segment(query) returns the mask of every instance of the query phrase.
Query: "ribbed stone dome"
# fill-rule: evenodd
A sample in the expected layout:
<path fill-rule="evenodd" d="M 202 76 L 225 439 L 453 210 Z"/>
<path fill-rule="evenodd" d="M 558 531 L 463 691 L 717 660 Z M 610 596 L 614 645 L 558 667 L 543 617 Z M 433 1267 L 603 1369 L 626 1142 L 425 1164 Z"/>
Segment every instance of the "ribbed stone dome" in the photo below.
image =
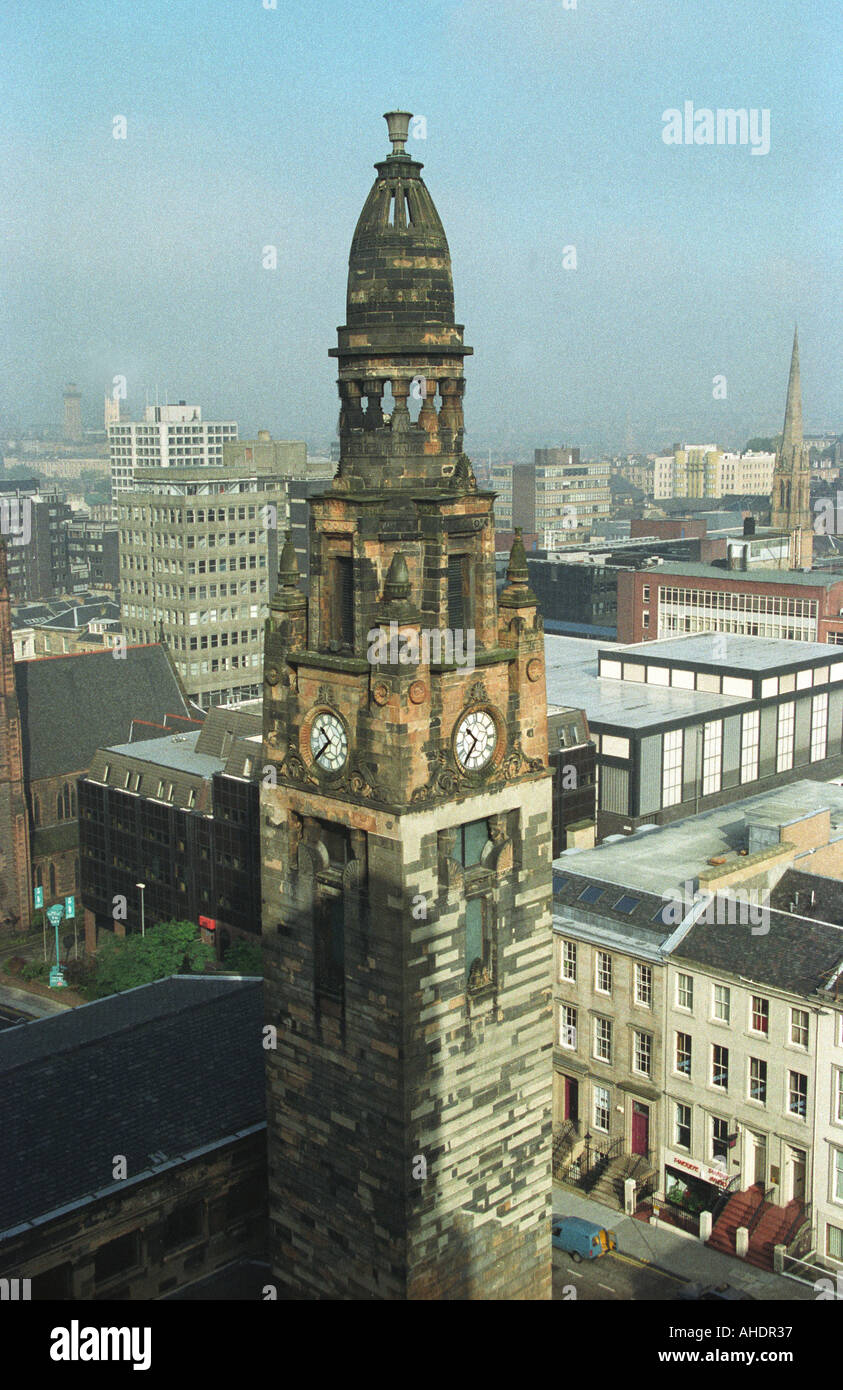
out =
<path fill-rule="evenodd" d="M 351 245 L 347 295 L 347 329 L 394 325 L 398 319 L 404 326 L 429 324 L 442 327 L 454 325 L 454 295 L 449 248 L 438 212 L 421 177 L 422 164 L 409 156 L 404 147 L 411 117 L 404 112 L 390 112 L 387 116 L 394 151 L 375 167 L 378 175 L 361 213 Z"/>

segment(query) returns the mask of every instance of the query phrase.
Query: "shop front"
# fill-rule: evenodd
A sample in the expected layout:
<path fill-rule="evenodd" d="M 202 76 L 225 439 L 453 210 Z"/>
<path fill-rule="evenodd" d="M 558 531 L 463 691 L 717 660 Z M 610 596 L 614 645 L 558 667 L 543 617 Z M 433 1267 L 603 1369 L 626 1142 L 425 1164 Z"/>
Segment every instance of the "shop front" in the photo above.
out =
<path fill-rule="evenodd" d="M 664 1190 L 666 1204 L 694 1217 L 703 1211 L 711 1211 L 723 1193 L 729 1189 L 734 1180 L 729 1174 L 725 1166 L 707 1164 L 668 1150 L 665 1157 Z"/>

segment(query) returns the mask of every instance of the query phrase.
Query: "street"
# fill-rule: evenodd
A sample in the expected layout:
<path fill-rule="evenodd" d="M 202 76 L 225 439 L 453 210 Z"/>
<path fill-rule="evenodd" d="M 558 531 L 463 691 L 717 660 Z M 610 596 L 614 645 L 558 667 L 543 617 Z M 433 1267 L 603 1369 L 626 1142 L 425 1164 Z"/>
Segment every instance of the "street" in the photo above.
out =
<path fill-rule="evenodd" d="M 28 1021 L 32 1016 L 12 1007 L 4 1003 L 0 1005 L 0 1031 L 4 1030 L 17 1024 Z"/>
<path fill-rule="evenodd" d="M 584 1260 L 577 1265 L 566 1252 L 553 1249 L 553 1298 L 557 1300 L 574 1299 L 571 1290 L 576 1290 L 576 1301 L 616 1300 L 621 1301 L 674 1301 L 683 1283 L 678 1277 L 663 1273 L 623 1254 L 611 1252 L 595 1260 Z"/>

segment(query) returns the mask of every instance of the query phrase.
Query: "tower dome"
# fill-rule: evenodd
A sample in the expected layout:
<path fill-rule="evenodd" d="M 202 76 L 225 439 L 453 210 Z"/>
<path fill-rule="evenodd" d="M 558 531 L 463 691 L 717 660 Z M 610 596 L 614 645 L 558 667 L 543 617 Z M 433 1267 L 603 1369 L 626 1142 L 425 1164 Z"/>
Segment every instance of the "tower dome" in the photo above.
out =
<path fill-rule="evenodd" d="M 421 176 L 422 165 L 404 150 L 411 116 L 401 111 L 386 114 L 394 151 L 375 166 L 378 175 L 362 211 L 351 243 L 347 298 L 347 328 L 371 327 L 379 330 L 390 329 L 398 318 L 404 330 L 411 324 L 442 329 L 454 327 L 454 296 L 449 247 L 439 215 Z"/>
<path fill-rule="evenodd" d="M 412 116 L 406 111 L 385 113 L 393 151 L 375 165 L 377 175 L 358 220 L 350 248 L 345 325 L 338 328 L 338 346 L 329 351 L 338 361 L 341 405 L 338 485 L 391 484 L 450 479 L 462 449 L 463 359 L 473 351 L 463 343 L 463 325 L 455 323 L 453 285 L 449 247 L 436 207 L 421 177 L 422 163 L 412 158 L 405 148 Z M 381 402 L 388 382 L 394 405 L 385 418 Z M 412 421 L 407 402 L 422 401 L 418 421 Z"/>

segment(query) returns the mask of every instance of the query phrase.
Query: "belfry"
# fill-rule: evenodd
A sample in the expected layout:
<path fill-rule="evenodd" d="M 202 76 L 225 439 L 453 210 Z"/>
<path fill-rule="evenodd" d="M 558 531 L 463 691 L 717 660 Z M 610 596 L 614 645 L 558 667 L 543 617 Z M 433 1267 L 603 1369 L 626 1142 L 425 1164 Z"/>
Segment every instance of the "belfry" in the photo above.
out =
<path fill-rule="evenodd" d="M 266 995 L 270 1209 L 274 1279 L 295 1298 L 476 1299 L 550 1297 L 552 1057 L 551 817 L 543 631 L 519 536 L 514 542 L 505 591 L 496 597 L 493 494 L 479 489 L 463 446 L 464 330 L 455 320 L 450 254 L 441 220 L 406 144 L 411 116 L 395 111 L 386 116 L 393 149 L 381 163 L 351 241 L 345 326 L 338 329 L 340 462 L 331 487 L 310 502 L 311 579 L 307 595 L 300 590 L 292 543 L 284 548 L 265 638 L 263 786 L 261 796 L 262 873 Z M 471 662 L 452 660 L 454 646 L 417 641 L 421 632 L 471 634 Z M 396 632 L 419 658 L 395 661 Z"/>

